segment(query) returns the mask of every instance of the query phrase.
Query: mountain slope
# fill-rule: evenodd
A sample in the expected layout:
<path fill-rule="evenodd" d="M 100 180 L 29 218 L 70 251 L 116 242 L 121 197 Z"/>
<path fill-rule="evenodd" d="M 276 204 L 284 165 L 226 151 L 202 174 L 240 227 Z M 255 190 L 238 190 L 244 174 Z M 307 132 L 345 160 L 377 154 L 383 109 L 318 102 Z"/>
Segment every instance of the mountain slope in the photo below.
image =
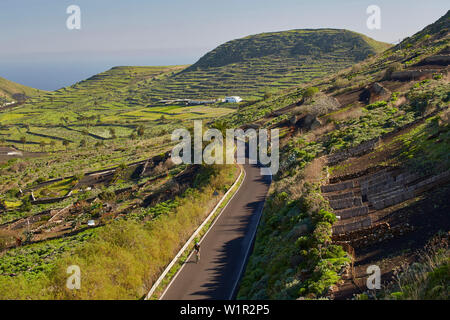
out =
<path fill-rule="evenodd" d="M 238 299 L 300 299 L 328 297 L 336 299 L 367 298 L 373 295 L 386 299 L 407 298 L 448 299 L 448 279 L 443 272 L 430 272 L 436 279 L 427 284 L 425 271 L 439 268 L 437 253 L 449 257 L 448 242 L 450 223 L 448 199 L 450 192 L 450 133 L 449 34 L 449 13 L 396 47 L 330 77 L 311 82 L 308 87 L 294 88 L 254 104 L 250 104 L 221 120 L 221 126 L 254 126 L 280 129 L 280 169 L 274 179 L 257 234 L 255 246 L 240 287 Z M 372 265 L 380 266 L 382 285 L 390 285 L 390 292 L 371 291 L 366 293 L 367 268 Z M 415 272 L 403 277 L 402 282 L 392 282 L 393 276 L 407 264 L 411 264 Z M 423 263 L 424 256 L 434 263 L 426 268 L 415 268 L 415 262 Z"/>
<path fill-rule="evenodd" d="M 149 100 L 185 98 L 215 98 L 228 95 L 241 95 L 247 100 L 263 96 L 267 92 L 290 87 L 347 67 L 372 55 L 387 49 L 389 45 L 350 31 L 333 29 L 319 29 L 315 30 L 293 30 L 289 31 L 258 34 L 227 42 L 203 56 L 198 62 L 179 73 L 148 87 L 148 92 L 146 96 Z"/>
<path fill-rule="evenodd" d="M 25 86 L 8 80 L 0 77 L 0 103 L 2 99 L 7 101 L 11 101 L 20 100 L 22 95 L 27 97 L 31 97 L 37 95 L 42 92 L 46 92 L 44 91 Z"/>
<path fill-rule="evenodd" d="M 234 109 L 223 107 L 202 107 L 196 106 L 188 107 L 164 105 L 157 107 L 148 108 L 147 101 L 140 99 L 139 93 L 144 91 L 143 86 L 155 81 L 159 81 L 175 72 L 185 68 L 185 66 L 131 67 L 122 66 L 114 68 L 91 77 L 74 85 L 33 97 L 17 108 L 0 113 L 0 137 L 8 143 L 12 143 L 17 147 L 24 147 L 20 140 L 24 137 L 28 145 L 27 151 L 38 151 L 44 149 L 41 146 L 57 143 L 57 148 L 66 149 L 61 143 L 61 137 L 68 139 L 76 146 L 83 141 L 93 145 L 108 140 L 123 139 L 127 141 L 137 134 L 136 130 L 141 127 L 145 128 L 145 132 L 153 138 L 171 131 L 172 126 L 178 126 L 183 119 L 217 117 L 232 112 Z"/>
<path fill-rule="evenodd" d="M 395 50 L 405 46 L 411 46 L 422 40 L 426 40 L 432 37 L 439 38 L 443 38 L 449 32 L 450 26 L 450 9 L 447 13 L 435 22 L 427 26 L 422 30 L 418 32 L 412 36 L 405 39 L 399 44 L 392 49 Z"/>
<path fill-rule="evenodd" d="M 312 30 L 294 30 L 282 32 L 264 33 L 250 36 L 240 39 L 230 41 L 220 46 L 208 53 L 197 62 L 185 71 L 191 70 L 206 69 L 223 66 L 233 63 L 244 63 L 253 59 L 265 57 L 270 58 L 280 57 L 295 59 L 301 58 L 303 56 L 311 56 L 316 58 L 329 57 L 341 58 L 342 53 L 346 53 L 349 57 L 355 61 L 364 59 L 369 55 L 377 52 L 372 42 L 369 45 L 369 38 L 353 32 L 345 30 L 323 29 Z M 389 45 L 380 43 L 375 41 L 375 44 L 380 44 L 382 49 L 387 49 Z"/>

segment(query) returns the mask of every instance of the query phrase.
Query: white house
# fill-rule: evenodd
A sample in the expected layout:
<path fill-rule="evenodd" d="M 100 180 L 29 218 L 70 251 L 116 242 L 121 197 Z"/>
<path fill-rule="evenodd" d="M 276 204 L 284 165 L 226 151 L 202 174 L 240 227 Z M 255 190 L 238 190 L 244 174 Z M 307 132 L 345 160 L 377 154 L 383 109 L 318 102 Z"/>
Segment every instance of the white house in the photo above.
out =
<path fill-rule="evenodd" d="M 238 96 L 229 96 L 231 97 L 226 97 L 224 102 L 229 103 L 238 103 L 242 101 L 242 100 L 243 99 Z"/>

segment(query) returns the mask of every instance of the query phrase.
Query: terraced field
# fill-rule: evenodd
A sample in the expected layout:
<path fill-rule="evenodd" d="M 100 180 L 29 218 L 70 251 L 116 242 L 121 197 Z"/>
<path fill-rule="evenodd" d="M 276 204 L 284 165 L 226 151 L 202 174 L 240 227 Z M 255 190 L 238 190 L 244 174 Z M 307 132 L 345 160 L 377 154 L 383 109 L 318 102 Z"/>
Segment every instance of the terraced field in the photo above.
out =
<path fill-rule="evenodd" d="M 253 36 L 227 43 L 208 54 L 192 67 L 117 67 L 67 88 L 29 99 L 26 104 L 0 112 L 0 144 L 9 145 L 0 148 L 0 270 L 0 296 L 12 299 L 50 298 L 71 299 L 138 299 L 143 296 L 184 242 L 236 179 L 238 171 L 235 166 L 174 165 L 168 155 L 172 145 L 170 134 L 174 128 L 189 127 L 194 119 L 204 119 L 205 124 L 219 128 L 242 127 L 280 128 L 280 166 L 267 197 L 253 252 L 240 285 L 238 299 L 368 298 L 369 294 L 361 289 L 367 263 L 381 264 L 385 284 L 402 262 L 414 263 L 437 234 L 444 244 L 449 231 L 448 210 L 449 130 L 449 15 L 444 17 L 398 46 L 379 53 L 387 46 L 354 33 L 340 30 L 298 30 Z M 161 99 L 198 98 L 203 99 L 232 94 L 240 95 L 248 100 L 236 106 L 221 104 L 190 106 L 157 103 Z M 75 293 L 65 290 L 66 268 L 74 263 L 81 266 L 87 276 L 87 285 Z M 445 297 L 449 294 L 434 285 L 431 291 Z M 384 297 L 410 297 L 402 291 Z M 41 153 L 21 152 L 18 148 Z M 324 78 L 315 78 L 337 71 Z"/>
<path fill-rule="evenodd" d="M 182 120 L 209 119 L 230 113 L 234 109 L 218 106 L 197 106 L 193 107 L 176 105 L 148 105 L 148 101 L 140 99 L 138 92 L 143 92 L 142 85 L 167 77 L 184 66 L 174 67 L 117 67 L 69 87 L 31 99 L 25 104 L 0 113 L 0 138 L 3 142 L 28 151 L 53 151 L 77 148 L 82 140 L 84 145 L 92 145 L 109 140 L 122 139 L 127 140 L 131 137 L 139 135 L 138 129 L 142 128 L 140 133 L 155 137 L 170 131 L 170 126 L 177 126 Z"/>
<path fill-rule="evenodd" d="M 439 270 L 448 270 L 450 220 L 448 203 L 449 191 L 449 126 L 450 118 L 449 49 L 450 11 L 442 18 L 397 46 L 328 78 L 313 81 L 309 87 L 288 90 L 269 99 L 250 105 L 224 118 L 224 123 L 283 129 L 285 133 L 281 139 L 280 169 L 275 177 L 265 206 L 254 249 L 240 287 L 239 299 L 448 299 L 449 277 Z M 381 273 L 382 290 L 370 290 L 367 286 L 370 265 L 379 266 Z"/>
<path fill-rule="evenodd" d="M 172 76 L 150 84 L 143 97 L 155 101 L 159 99 L 180 98 L 215 98 L 232 95 L 238 95 L 243 97 L 247 100 L 253 100 L 281 89 L 298 85 L 326 75 L 349 66 L 389 47 L 388 44 L 375 41 L 359 34 L 344 30 L 326 29 L 317 30 L 295 30 L 280 32 L 259 34 L 228 42 L 208 53 L 192 66 Z"/>
<path fill-rule="evenodd" d="M 216 105 L 189 107 L 159 104 L 160 99 L 213 99 L 230 95 L 241 95 L 247 100 L 259 99 L 277 90 L 305 83 L 331 72 L 337 71 L 380 51 L 389 46 L 359 34 L 343 30 L 324 29 L 320 30 L 296 30 L 256 35 L 228 42 L 207 54 L 192 66 L 150 67 L 117 67 L 65 88 L 29 99 L 26 104 L 11 108 L 0 113 L 0 142 L 31 151 L 65 150 L 80 145 L 98 144 L 110 139 L 122 139 L 137 135 L 139 127 L 154 137 L 169 131 L 168 125 L 178 125 L 185 120 L 217 118 L 235 111 L 225 105 Z"/>

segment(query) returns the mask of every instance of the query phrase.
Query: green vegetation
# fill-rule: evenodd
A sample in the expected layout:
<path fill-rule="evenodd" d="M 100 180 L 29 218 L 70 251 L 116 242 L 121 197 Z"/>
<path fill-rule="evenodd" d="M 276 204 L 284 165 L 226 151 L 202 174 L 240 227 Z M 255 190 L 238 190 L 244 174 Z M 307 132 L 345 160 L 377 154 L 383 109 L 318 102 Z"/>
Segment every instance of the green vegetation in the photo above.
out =
<path fill-rule="evenodd" d="M 175 126 L 179 126 L 183 120 L 206 119 L 223 115 L 233 111 L 233 109 L 222 107 L 209 107 L 201 106 L 185 107 L 173 105 L 148 105 L 149 100 L 139 96 L 145 89 L 143 84 L 158 80 L 168 76 L 175 70 L 180 70 L 184 66 L 176 67 L 116 67 L 69 87 L 28 100 L 25 105 L 0 113 L 0 133 L 5 142 L 13 144 L 28 151 L 52 151 L 72 149 L 80 147 L 85 148 L 92 145 L 118 140 L 122 142 L 144 137 L 157 137 L 171 132 Z"/>
<path fill-rule="evenodd" d="M 227 42 L 203 56 L 197 63 L 174 75 L 157 82 L 153 82 L 148 85 L 144 96 L 151 100 L 174 98 L 216 98 L 231 95 L 240 95 L 247 101 L 269 96 L 268 92 L 299 85 L 347 67 L 366 58 L 370 55 L 378 53 L 388 48 L 388 44 L 378 42 L 362 35 L 344 30 L 327 29 L 311 30 L 307 29 L 258 34 Z"/>
<path fill-rule="evenodd" d="M 331 226 L 336 218 L 320 195 L 316 185 L 306 184 L 300 197 L 288 190 L 284 191 L 278 190 L 267 200 L 262 221 L 258 231 L 255 248 L 242 281 L 238 299 L 295 299 L 299 297 L 316 298 L 324 296 L 330 287 L 340 279 L 340 275 L 348 265 L 350 260 L 340 246 L 331 243 Z"/>
<path fill-rule="evenodd" d="M 76 178 L 69 178 L 55 183 L 37 190 L 35 193 L 35 197 L 40 198 L 40 197 L 44 198 L 49 197 L 62 197 L 67 195 L 77 183 L 78 182 Z"/>
<path fill-rule="evenodd" d="M 181 196 L 174 200 L 177 205 L 170 208 L 145 223 L 134 219 L 118 220 L 96 230 L 93 236 L 83 242 L 83 246 L 72 246 L 70 252 L 60 247 L 69 248 L 72 241 L 80 242 L 80 237 L 62 239 L 47 245 L 33 244 L 26 247 L 13 250 L 0 266 L 7 272 L 14 272 L 17 276 L 0 275 L 0 296 L 4 299 L 33 299 L 38 297 L 46 299 L 139 299 L 145 294 L 152 282 L 156 280 L 160 272 L 204 219 L 223 194 L 221 190 L 228 187 L 234 182 L 236 175 L 236 166 L 206 167 L 197 178 L 197 189 L 189 189 Z M 67 277 L 66 270 L 69 265 L 79 265 L 82 273 L 82 288 L 74 292 L 65 287 Z M 41 257 L 52 254 L 57 251 L 57 257 L 49 261 Z M 219 191 L 218 195 L 213 195 L 215 191 Z M 32 269 L 32 273 L 23 272 Z"/>
<path fill-rule="evenodd" d="M 424 175 L 429 174 L 444 172 L 450 168 L 450 160 L 448 156 L 450 140 L 449 124 L 443 121 L 439 121 L 442 115 L 427 119 L 427 122 L 412 130 L 403 136 L 399 137 L 402 147 L 400 157 L 401 161 L 405 163 L 412 171 L 418 172 Z"/>
<path fill-rule="evenodd" d="M 319 157 L 357 146 L 364 142 L 398 130 L 418 120 L 418 125 L 408 127 L 381 146 L 373 153 L 391 152 L 388 157 L 390 162 L 409 171 L 424 174 L 445 172 L 448 168 L 448 99 L 449 85 L 444 76 L 434 75 L 429 79 L 405 85 L 390 84 L 394 89 L 385 100 L 378 99 L 366 105 L 356 96 L 352 96 L 352 92 L 363 92 L 368 85 L 387 80 L 386 74 L 416 64 L 425 58 L 448 48 L 448 41 L 445 37 L 446 29 L 441 22 L 448 23 L 449 12 L 437 22 L 439 28 L 429 27 L 431 36 L 412 42 L 408 40 L 397 46 L 328 78 L 311 81 L 307 87 L 290 89 L 272 94 L 261 101 L 243 106 L 235 113 L 224 117 L 230 125 L 238 125 L 256 123 L 261 127 L 287 128 L 286 119 L 291 119 L 295 116 L 318 115 L 322 121 L 318 133 L 299 122 L 295 131 L 281 141 L 280 158 L 280 169 L 275 179 L 263 212 L 263 217 L 258 231 L 254 250 L 242 281 L 238 297 L 242 299 L 287 299 L 328 297 L 340 280 L 351 259 L 341 247 L 331 243 L 331 225 L 334 221 L 334 215 L 320 194 L 317 184 L 328 173 L 351 166 L 352 162 L 328 168 L 321 164 Z M 441 261 L 432 268 L 425 268 L 420 278 L 429 280 L 405 280 L 402 292 L 391 296 L 401 295 L 405 298 L 430 297 L 447 299 L 448 277 L 442 276 L 448 269 L 448 250 L 441 255 Z M 314 112 L 315 104 L 307 104 L 311 97 L 322 93 L 336 97 L 345 102 L 337 110 L 331 110 L 325 114 Z M 370 165 L 387 165 L 375 162 L 360 164 L 359 171 Z"/>
<path fill-rule="evenodd" d="M 45 91 L 36 89 L 19 84 L 0 77 L 0 108 L 5 102 L 19 101 L 24 99 L 27 97 L 31 97 L 47 93 Z"/>
<path fill-rule="evenodd" d="M 114 167 L 121 163 L 130 163 L 144 160 L 168 150 L 173 146 L 170 137 L 171 132 L 176 128 L 192 126 L 192 121 L 197 119 L 206 121 L 235 111 L 223 106 L 148 105 L 148 101 L 139 99 L 136 92 L 143 90 L 141 83 L 155 81 L 168 76 L 173 72 L 185 66 L 174 67 L 117 67 L 69 87 L 28 100 L 24 105 L 0 113 L 0 128 L 1 144 L 12 145 L 27 152 L 46 152 L 36 157 L 21 159 L 13 159 L 0 163 L 0 200 L 7 201 L 7 208 L 13 210 L 1 215 L 0 221 L 5 222 L 20 217 L 28 216 L 47 209 L 54 209 L 71 202 L 67 201 L 56 204 L 46 204 L 33 206 L 30 211 L 28 207 L 21 207 L 21 198 L 16 196 L 19 188 L 26 189 L 46 180 L 79 175 L 91 171 Z M 66 181 L 61 185 L 47 186 L 35 192 L 36 198 L 43 198 L 67 195 L 73 185 L 73 181 Z M 130 185 L 124 185 L 124 179 L 116 179 L 113 191 Z M 7 191 L 16 190 L 13 196 Z M 93 193 L 101 193 L 94 189 Z"/>

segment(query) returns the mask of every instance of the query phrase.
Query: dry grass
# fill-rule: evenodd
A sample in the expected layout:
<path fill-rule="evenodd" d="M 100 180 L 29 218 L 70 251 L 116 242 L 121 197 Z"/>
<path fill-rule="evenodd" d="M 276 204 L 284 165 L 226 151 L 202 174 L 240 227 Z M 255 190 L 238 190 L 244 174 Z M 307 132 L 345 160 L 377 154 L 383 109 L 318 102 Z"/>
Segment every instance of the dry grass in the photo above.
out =
<path fill-rule="evenodd" d="M 358 118 L 362 115 L 363 115 L 363 112 L 359 105 L 356 105 L 346 110 L 339 112 L 337 112 L 332 114 L 328 117 L 326 118 L 333 120 L 339 120 L 337 121 Z"/>
<path fill-rule="evenodd" d="M 326 163 L 326 158 L 324 157 L 319 157 L 321 158 L 316 158 L 305 167 L 304 172 L 304 180 L 308 182 L 312 182 L 315 183 L 320 181 L 323 177 L 323 169 Z"/>
<path fill-rule="evenodd" d="M 308 132 L 304 137 L 307 142 L 315 141 L 319 138 L 328 133 L 336 129 L 336 128 L 335 124 L 330 122 L 331 123 L 327 123 L 322 126 L 316 128 Z"/>
<path fill-rule="evenodd" d="M 424 251 L 421 255 L 420 261 L 406 267 L 404 271 L 396 275 L 395 281 L 392 285 L 385 288 L 382 294 L 382 298 L 387 299 L 428 300 L 426 299 L 441 300 L 448 300 L 450 281 L 450 251 L 448 245 L 449 233 L 436 236 L 426 247 Z"/>
<path fill-rule="evenodd" d="M 400 97 L 396 100 L 394 105 L 396 106 L 394 107 L 398 107 L 404 105 L 408 102 L 406 97 L 404 96 L 402 96 Z"/>
<path fill-rule="evenodd" d="M 15 243 L 17 235 L 14 231 L 6 230 L 0 230 L 0 257 L 1 257 L 4 252 L 1 252 L 3 250 L 9 246 L 13 245 Z"/>

